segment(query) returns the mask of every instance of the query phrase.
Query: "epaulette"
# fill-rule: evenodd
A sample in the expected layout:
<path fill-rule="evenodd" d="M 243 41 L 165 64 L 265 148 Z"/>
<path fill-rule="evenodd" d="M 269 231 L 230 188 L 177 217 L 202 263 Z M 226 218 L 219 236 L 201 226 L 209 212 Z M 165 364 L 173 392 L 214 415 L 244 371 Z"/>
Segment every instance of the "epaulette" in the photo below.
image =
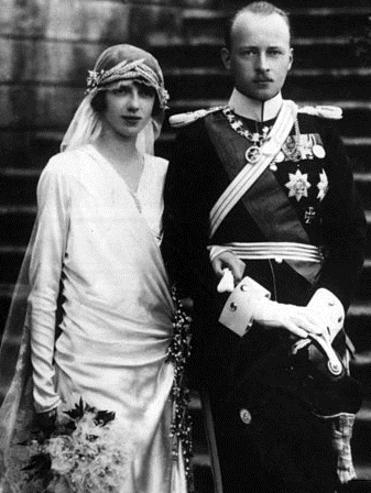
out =
<path fill-rule="evenodd" d="M 310 115 L 317 116 L 322 118 L 335 119 L 342 119 L 343 115 L 342 108 L 336 106 L 331 106 L 319 105 L 317 106 L 304 106 L 299 108 L 298 111 L 300 113 L 305 113 Z"/>
<path fill-rule="evenodd" d="M 176 114 L 169 117 L 169 122 L 171 126 L 175 128 L 179 128 L 185 126 L 194 122 L 201 118 L 203 118 L 209 114 L 220 110 L 224 108 L 224 106 L 217 106 L 207 109 L 199 109 L 199 110 Z"/>

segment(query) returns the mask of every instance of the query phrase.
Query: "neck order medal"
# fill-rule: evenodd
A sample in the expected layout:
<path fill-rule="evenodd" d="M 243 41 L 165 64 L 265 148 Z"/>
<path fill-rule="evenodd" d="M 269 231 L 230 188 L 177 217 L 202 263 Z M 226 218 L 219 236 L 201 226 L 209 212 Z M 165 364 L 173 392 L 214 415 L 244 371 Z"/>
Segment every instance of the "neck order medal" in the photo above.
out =
<path fill-rule="evenodd" d="M 262 154 L 261 146 L 268 138 L 269 131 L 269 127 L 262 127 L 262 133 L 256 132 L 251 132 L 245 128 L 244 129 L 243 123 L 232 111 L 229 107 L 223 108 L 223 114 L 227 119 L 232 129 L 240 135 L 252 143 L 248 148 L 245 153 L 246 162 L 252 165 L 256 164 L 260 158 Z"/>

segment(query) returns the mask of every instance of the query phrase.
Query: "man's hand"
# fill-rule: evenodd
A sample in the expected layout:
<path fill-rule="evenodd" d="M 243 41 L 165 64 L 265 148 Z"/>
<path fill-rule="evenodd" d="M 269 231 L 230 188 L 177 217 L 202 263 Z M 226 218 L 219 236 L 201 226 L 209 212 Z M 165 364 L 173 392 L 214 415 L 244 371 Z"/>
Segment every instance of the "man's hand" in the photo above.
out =
<path fill-rule="evenodd" d="M 252 317 L 255 322 L 270 328 L 283 328 L 300 338 L 308 338 L 311 334 L 320 335 L 327 335 L 326 325 L 310 308 L 275 302 L 263 297 L 253 303 Z"/>
<path fill-rule="evenodd" d="M 244 274 L 245 267 L 245 263 L 236 256 L 233 252 L 229 251 L 223 251 L 214 258 L 211 262 L 214 271 L 217 277 L 221 278 L 224 273 L 224 269 L 226 268 L 230 269 L 233 275 L 234 280 L 236 284 L 241 280 Z"/>

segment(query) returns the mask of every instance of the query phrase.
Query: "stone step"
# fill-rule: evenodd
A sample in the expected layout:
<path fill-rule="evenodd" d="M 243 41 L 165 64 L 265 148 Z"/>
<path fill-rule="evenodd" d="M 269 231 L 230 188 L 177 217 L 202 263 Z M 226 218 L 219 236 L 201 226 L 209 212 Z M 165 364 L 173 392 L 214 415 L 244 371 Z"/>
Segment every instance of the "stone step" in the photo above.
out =
<path fill-rule="evenodd" d="M 285 85 L 284 96 L 296 100 L 304 99 L 315 101 L 320 93 L 321 98 L 328 99 L 348 100 L 349 98 L 366 100 L 371 98 L 371 68 L 357 68 L 348 67 L 341 69 L 294 69 L 290 72 Z M 202 98 L 205 94 L 214 99 L 227 98 L 230 93 L 232 87 L 230 78 L 223 68 L 211 67 L 196 67 L 168 69 L 165 73 L 167 89 L 173 99 L 186 98 L 184 99 Z"/>
<path fill-rule="evenodd" d="M 356 300 L 350 307 L 347 316 L 345 326 L 347 334 L 349 335 L 355 347 L 357 353 L 361 353 L 369 351 L 371 348 L 370 327 L 371 319 L 371 307 L 368 299 L 362 301 Z"/>
<path fill-rule="evenodd" d="M 361 382 L 363 391 L 365 396 L 371 397 L 371 342 L 368 350 L 356 353 L 354 358 L 351 362 L 351 374 Z M 371 430 L 371 422 L 370 423 L 370 432 Z M 371 442 L 371 435 L 370 437 L 370 444 Z M 371 420 L 371 414 L 369 419 Z"/>
<path fill-rule="evenodd" d="M 12 131 L 11 139 L 16 139 L 16 132 L 30 132 L 47 128 L 53 130 L 63 130 L 67 127 L 84 93 L 83 87 L 55 82 L 44 82 L 36 84 L 31 84 L 24 82 L 3 82 L 0 86 L 0 100 L 2 107 L 0 114 L 0 130 L 5 131 Z M 371 67 L 356 68 L 352 67 L 343 68 L 301 69 L 293 69 L 288 78 L 285 87 L 284 96 L 296 100 L 318 101 L 319 97 L 323 100 L 356 101 L 362 102 L 367 107 L 371 94 Z M 165 71 L 166 84 L 173 102 L 181 99 L 185 100 L 204 99 L 206 94 L 209 99 L 228 99 L 231 89 L 231 79 L 221 66 L 212 68 L 204 67 L 192 68 L 176 67 Z M 22 148 L 16 151 L 22 153 Z M 34 102 L 30 108 L 30 101 Z"/>
<path fill-rule="evenodd" d="M 308 69 L 313 67 L 320 68 L 329 68 L 358 67 L 360 64 L 360 59 L 357 55 L 354 44 L 350 43 L 349 37 L 344 36 L 335 38 L 327 37 L 318 37 L 296 38 L 293 41 L 294 55 L 294 68 Z M 208 37 L 202 34 L 189 39 L 178 39 L 172 40 L 170 46 L 168 40 L 165 42 L 159 40 L 152 45 L 152 52 L 160 62 L 164 70 L 175 67 L 221 67 L 220 50 L 224 44 L 219 37 Z"/>
<path fill-rule="evenodd" d="M 367 172 L 354 172 L 354 178 L 356 185 L 357 190 L 361 199 L 364 209 L 371 209 L 371 173 Z"/>
<path fill-rule="evenodd" d="M 6 178 L 7 170 L 20 169 L 19 179 L 22 180 L 21 175 L 24 169 L 38 170 L 44 166 L 50 157 L 59 151 L 59 146 L 64 134 L 62 130 L 41 129 L 33 131 L 19 132 L 16 139 L 10 139 L 10 130 L 0 129 L 0 145 L 2 149 L 2 167 L 0 171 L 1 180 L 0 185 L 0 202 L 1 204 L 4 191 L 17 197 L 19 192 L 5 189 L 4 180 L 17 179 L 10 176 Z M 371 124 L 371 105 L 366 102 L 363 106 L 361 101 L 328 101 L 298 101 L 298 105 L 315 104 L 330 104 L 341 106 L 344 111 L 344 119 L 334 122 L 340 133 L 341 133 L 348 152 L 353 161 L 354 170 L 358 172 L 367 172 L 371 170 L 369 156 L 371 152 L 371 136 L 359 136 L 366 132 Z M 173 100 L 168 116 L 177 113 L 226 104 L 227 99 L 201 99 L 188 101 L 182 100 Z M 172 153 L 175 135 L 175 131 L 170 128 L 167 119 L 164 122 L 162 134 L 156 143 L 156 154 L 169 159 Z M 354 126 L 358 126 L 360 135 L 355 135 Z M 19 196 L 22 202 L 22 191 Z M 29 179 L 31 183 L 33 179 L 30 175 Z M 13 150 L 19 148 L 19 153 Z"/>
<path fill-rule="evenodd" d="M 36 190 L 37 184 L 42 168 L 31 168 L 3 167 L 0 171 L 0 179 L 1 187 L 0 204 L 3 205 L 11 204 L 16 205 L 34 205 L 36 202 Z M 358 171 L 354 175 L 356 186 L 361 198 L 364 208 L 371 209 L 371 173 Z M 171 145 L 174 139 L 174 134 L 163 136 L 162 146 Z M 358 139 L 355 144 L 351 145 L 352 140 L 348 141 L 349 152 L 359 144 Z M 371 138 L 366 140 L 371 149 Z M 54 142 L 50 142 L 50 147 L 54 148 Z"/>
<path fill-rule="evenodd" d="M 36 207 L 33 201 L 24 205 L 0 205 L 0 229 L 3 233 L 0 242 L 0 282 L 11 283 L 15 281 L 24 253 L 24 249 L 29 240 L 36 212 Z M 371 258 L 365 259 L 365 261 L 357 293 L 358 298 L 366 299 L 371 296 Z M 368 238 L 369 252 L 371 255 L 371 228 L 368 227 Z M 371 224 L 371 211 L 367 211 L 366 215 L 369 225 Z M 25 195 L 28 197 L 34 194 L 29 192 L 27 186 Z M 32 177 L 35 182 L 37 177 Z"/>
<path fill-rule="evenodd" d="M 24 246 L 28 243 L 36 212 L 36 206 L 26 205 L 22 205 L 18 206 L 14 205 L 7 205 L 3 206 L 0 206 L 0 230 L 2 234 L 0 241 L 4 245 Z"/>
<path fill-rule="evenodd" d="M 371 297 L 371 258 L 366 258 L 364 262 L 363 268 L 356 293 L 356 299 L 369 300 Z"/>
<path fill-rule="evenodd" d="M 344 6 L 334 5 L 330 7 L 319 7 L 311 8 L 306 6 L 300 5 L 301 8 L 297 8 L 298 3 L 290 11 L 290 16 L 292 28 L 294 36 L 329 36 L 334 37 L 346 34 L 355 34 L 355 26 L 363 26 L 367 24 L 367 19 L 371 12 L 370 4 L 365 4 L 356 8 L 348 5 Z M 234 7 L 228 5 L 227 10 L 188 9 L 183 12 L 183 25 L 184 35 L 190 38 L 199 33 L 222 37 L 225 20 Z"/>

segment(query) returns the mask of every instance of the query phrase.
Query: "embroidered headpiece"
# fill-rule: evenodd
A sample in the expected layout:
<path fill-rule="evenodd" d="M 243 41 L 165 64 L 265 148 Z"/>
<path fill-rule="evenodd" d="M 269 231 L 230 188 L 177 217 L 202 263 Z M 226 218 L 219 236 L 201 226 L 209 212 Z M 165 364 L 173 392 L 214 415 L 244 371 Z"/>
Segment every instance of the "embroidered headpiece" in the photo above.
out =
<path fill-rule="evenodd" d="M 154 70 L 147 64 L 144 58 L 132 61 L 124 60 L 108 70 L 102 69 L 98 71 L 96 70 L 88 71 L 87 84 L 87 88 L 86 92 L 89 93 L 95 89 L 100 90 L 107 89 L 111 89 L 123 80 L 135 80 L 155 89 L 157 95 L 160 107 L 162 110 L 166 108 L 169 95 L 165 88 L 162 73 Z"/>

